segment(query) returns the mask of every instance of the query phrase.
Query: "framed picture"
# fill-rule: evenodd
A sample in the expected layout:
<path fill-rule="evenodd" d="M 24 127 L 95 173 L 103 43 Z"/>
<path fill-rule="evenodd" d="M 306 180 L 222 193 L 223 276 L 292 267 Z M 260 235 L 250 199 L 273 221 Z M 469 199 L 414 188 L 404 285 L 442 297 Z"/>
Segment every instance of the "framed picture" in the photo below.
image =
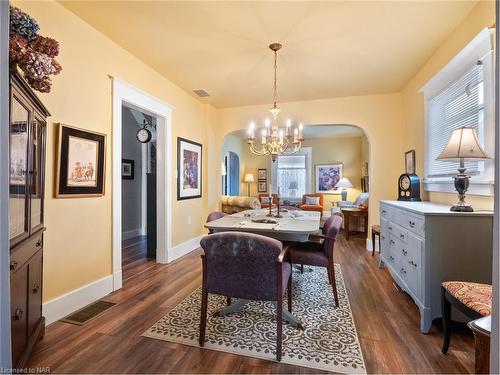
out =
<path fill-rule="evenodd" d="M 318 193 L 331 193 L 335 191 L 334 187 L 342 176 L 343 164 L 329 164 L 327 165 L 315 165 L 316 191 Z"/>
<path fill-rule="evenodd" d="M 70 198 L 103 196 L 105 187 L 105 168 L 106 146 L 106 135 L 60 124 L 58 124 L 58 148 L 56 182 L 56 189 L 55 194 L 56 198 Z"/>
<path fill-rule="evenodd" d="M 258 180 L 267 180 L 267 169 L 260 169 L 259 167 L 258 172 Z"/>
<path fill-rule="evenodd" d="M 415 174 L 416 167 L 415 166 L 415 150 L 410 150 L 405 153 L 405 173 L 411 174 Z"/>
<path fill-rule="evenodd" d="M 258 192 L 261 193 L 267 192 L 267 181 L 258 181 Z"/>
<path fill-rule="evenodd" d="M 200 198 L 202 195 L 202 145 L 198 143 L 182 138 L 178 137 L 177 142 L 177 168 L 178 172 L 177 187 L 177 199 L 180 200 L 196 198 Z"/>
<path fill-rule="evenodd" d="M 134 180 L 134 160 L 128 159 L 122 159 L 122 179 Z"/>

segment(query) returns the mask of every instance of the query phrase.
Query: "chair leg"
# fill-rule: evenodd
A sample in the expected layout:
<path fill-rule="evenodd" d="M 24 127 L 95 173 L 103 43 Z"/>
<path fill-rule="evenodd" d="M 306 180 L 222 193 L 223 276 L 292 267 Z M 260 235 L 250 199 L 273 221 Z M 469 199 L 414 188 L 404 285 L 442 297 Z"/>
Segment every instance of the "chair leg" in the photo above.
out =
<path fill-rule="evenodd" d="M 227 296 L 226 298 L 226 302 L 227 306 L 231 305 L 232 300 L 230 299 L 232 298 Z"/>
<path fill-rule="evenodd" d="M 327 275 L 328 273 L 328 280 L 330 285 L 332 285 L 332 281 L 331 274 L 329 267 L 326 269 L 328 270 Z"/>
<path fill-rule="evenodd" d="M 200 324 L 199 343 L 200 346 L 204 346 L 205 338 L 206 327 L 207 317 L 208 294 L 208 292 L 203 287 L 202 291 L 201 312 Z"/>
<path fill-rule="evenodd" d="M 443 331 L 443 336 L 444 336 L 443 340 L 442 353 L 447 354 L 450 342 L 451 336 L 451 305 L 446 296 L 446 289 L 442 287 L 441 290 L 442 317 Z"/>
<path fill-rule="evenodd" d="M 289 312 L 292 313 L 292 273 L 291 271 L 290 277 L 288 283 L 287 289 L 288 309 Z"/>
<path fill-rule="evenodd" d="M 278 300 L 276 305 L 277 313 L 277 342 L 276 355 L 277 361 L 281 361 L 282 351 L 282 334 L 283 312 L 283 307 L 282 298 L 278 297 Z"/>
<path fill-rule="evenodd" d="M 372 239 L 372 256 L 374 256 L 375 252 L 375 233 L 372 229 L 372 235 L 371 233 Z"/>
<path fill-rule="evenodd" d="M 331 265 L 328 269 L 331 279 L 332 282 L 331 283 L 333 291 L 334 296 L 335 306 L 337 307 L 339 306 L 339 302 L 337 289 L 335 275 L 334 265 Z"/>
<path fill-rule="evenodd" d="M 304 266 L 302 263 L 300 267 L 300 272 L 303 273 L 304 271 Z"/>

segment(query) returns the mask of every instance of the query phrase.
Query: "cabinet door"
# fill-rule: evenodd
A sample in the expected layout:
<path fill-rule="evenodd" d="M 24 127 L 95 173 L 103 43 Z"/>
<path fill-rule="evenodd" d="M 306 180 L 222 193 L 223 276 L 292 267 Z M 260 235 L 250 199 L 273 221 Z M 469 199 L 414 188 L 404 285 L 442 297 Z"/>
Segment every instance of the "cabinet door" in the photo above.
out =
<path fill-rule="evenodd" d="M 424 240 L 416 236 L 412 233 L 408 233 L 408 258 L 406 268 L 408 271 L 407 284 L 410 289 L 416 297 L 417 299 L 422 300 L 422 283 L 423 277 L 422 256 L 424 245 Z"/>
<path fill-rule="evenodd" d="M 31 335 L 35 329 L 42 315 L 42 251 L 40 250 L 31 258 L 28 264 L 29 269 L 28 288 L 27 292 L 28 294 L 28 335 Z"/>
<path fill-rule="evenodd" d="M 29 175 L 29 180 L 30 192 L 29 196 L 30 200 L 31 231 L 32 233 L 43 227 L 43 207 L 44 187 L 43 183 L 44 179 L 44 169 L 45 127 L 45 122 L 36 113 L 34 119 L 31 124 L 30 139 L 30 152 Z"/>
<path fill-rule="evenodd" d="M 16 272 L 12 274 L 11 279 L 11 331 L 12 353 L 12 358 L 13 366 L 16 366 L 27 344 L 27 296 L 28 274 L 28 268 L 26 264 Z"/>
<path fill-rule="evenodd" d="M 9 200 L 9 237 L 12 245 L 27 237 L 28 233 L 28 206 L 27 202 L 28 184 L 28 144 L 30 113 L 29 107 L 20 96 L 19 97 L 13 89 L 11 98 L 10 119 L 10 170 L 9 189 L 10 193 Z"/>

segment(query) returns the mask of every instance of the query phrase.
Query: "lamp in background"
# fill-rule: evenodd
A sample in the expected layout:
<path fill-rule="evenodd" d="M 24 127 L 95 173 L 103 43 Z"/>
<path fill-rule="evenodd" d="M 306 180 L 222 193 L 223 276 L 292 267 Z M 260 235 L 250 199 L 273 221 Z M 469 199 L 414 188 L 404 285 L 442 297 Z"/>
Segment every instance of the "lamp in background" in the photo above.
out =
<path fill-rule="evenodd" d="M 248 184 L 248 196 L 250 196 L 250 183 L 255 182 L 254 175 L 250 173 L 247 173 L 246 175 L 245 173 L 244 180 L 242 180 Z"/>
<path fill-rule="evenodd" d="M 484 160 L 491 159 L 484 151 L 480 145 L 475 131 L 473 128 L 463 127 L 453 131 L 448 144 L 437 158 L 437 160 L 458 160 L 460 164 L 457 175 L 454 179 L 454 186 L 458 193 L 459 202 L 450 208 L 451 211 L 460 212 L 473 212 L 471 205 L 465 202 L 465 194 L 469 186 L 469 176 L 465 174 L 466 169 L 464 165 L 464 161 L 469 159 L 476 160 Z"/>
<path fill-rule="evenodd" d="M 342 188 L 341 195 L 342 202 L 347 200 L 347 188 L 352 188 L 353 186 L 351 182 L 346 177 L 342 177 L 337 183 L 334 187 L 335 188 Z"/>

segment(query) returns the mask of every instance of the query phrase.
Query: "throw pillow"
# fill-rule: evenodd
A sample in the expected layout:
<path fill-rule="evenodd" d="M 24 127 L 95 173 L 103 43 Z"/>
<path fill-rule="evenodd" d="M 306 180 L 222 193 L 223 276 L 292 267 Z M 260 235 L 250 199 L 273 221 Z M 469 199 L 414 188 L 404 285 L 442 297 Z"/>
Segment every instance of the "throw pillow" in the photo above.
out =
<path fill-rule="evenodd" d="M 261 198 L 261 203 L 268 204 L 270 203 L 270 198 L 268 197 L 261 197 L 260 200 Z"/>
<path fill-rule="evenodd" d="M 320 197 L 306 197 L 306 202 L 305 200 L 306 205 L 319 205 Z"/>

